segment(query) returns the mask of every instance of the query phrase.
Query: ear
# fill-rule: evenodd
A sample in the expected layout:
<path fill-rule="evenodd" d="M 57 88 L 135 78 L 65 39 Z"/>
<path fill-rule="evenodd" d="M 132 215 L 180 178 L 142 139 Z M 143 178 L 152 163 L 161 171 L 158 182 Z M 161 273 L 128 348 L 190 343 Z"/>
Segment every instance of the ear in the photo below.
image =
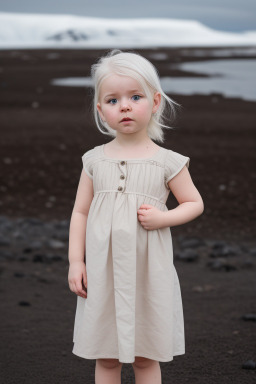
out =
<path fill-rule="evenodd" d="M 100 116 L 103 122 L 104 121 L 105 123 L 105 119 L 103 114 L 102 111 L 100 103 L 97 103 L 97 109 Z"/>
<path fill-rule="evenodd" d="M 160 105 L 161 100 L 161 96 L 160 92 L 155 92 L 154 96 L 153 103 L 152 113 L 156 113 Z"/>

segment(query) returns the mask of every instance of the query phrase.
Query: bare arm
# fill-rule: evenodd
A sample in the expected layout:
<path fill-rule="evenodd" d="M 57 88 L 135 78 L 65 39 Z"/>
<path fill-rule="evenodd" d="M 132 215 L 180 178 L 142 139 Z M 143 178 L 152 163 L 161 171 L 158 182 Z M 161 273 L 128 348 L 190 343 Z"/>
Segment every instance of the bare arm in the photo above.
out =
<path fill-rule="evenodd" d="M 185 165 L 182 170 L 174 177 L 169 181 L 168 185 L 179 203 L 179 206 L 174 209 L 163 211 L 149 204 L 142 204 L 138 210 L 138 220 L 145 230 L 153 230 L 166 227 L 171 227 L 181 225 L 194 219 L 203 213 L 204 209 L 204 204 L 200 194 L 193 183 L 189 171 Z"/>
<path fill-rule="evenodd" d="M 186 165 L 174 178 L 170 180 L 168 184 L 172 192 L 177 200 L 179 204 L 177 207 L 168 211 L 164 212 L 164 225 L 172 227 L 183 224 L 187 222 L 191 221 L 203 213 L 204 209 L 204 204 L 201 196 L 199 192 L 195 186 L 192 180 L 189 172 Z"/>
<path fill-rule="evenodd" d="M 85 247 L 86 229 L 88 213 L 93 197 L 93 185 L 92 181 L 83 170 L 82 170 L 77 192 L 76 198 L 70 222 L 69 239 L 69 265 L 70 263 L 68 279 L 70 288 L 70 290 L 83 297 L 87 296 L 85 291 L 82 286 L 82 280 L 85 286 L 87 286 L 87 281 L 85 261 L 84 257 L 85 253 Z"/>

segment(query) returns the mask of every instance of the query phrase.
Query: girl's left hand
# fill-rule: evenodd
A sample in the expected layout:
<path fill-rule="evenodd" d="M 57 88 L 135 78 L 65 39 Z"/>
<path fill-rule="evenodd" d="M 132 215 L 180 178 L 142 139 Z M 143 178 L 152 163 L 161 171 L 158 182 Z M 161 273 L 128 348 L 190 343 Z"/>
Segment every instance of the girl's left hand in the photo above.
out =
<path fill-rule="evenodd" d="M 137 212 L 138 214 L 138 219 L 145 230 L 153 230 L 165 227 L 164 222 L 164 212 L 158 209 L 154 206 L 147 204 L 142 204 L 138 210 Z"/>

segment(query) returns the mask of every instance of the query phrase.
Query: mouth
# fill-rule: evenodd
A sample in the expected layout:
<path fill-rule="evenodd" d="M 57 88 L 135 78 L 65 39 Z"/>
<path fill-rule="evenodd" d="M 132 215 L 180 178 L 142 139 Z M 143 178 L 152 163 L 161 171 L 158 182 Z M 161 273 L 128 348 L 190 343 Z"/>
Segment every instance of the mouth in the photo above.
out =
<path fill-rule="evenodd" d="M 126 121 L 132 121 L 132 119 L 131 119 L 127 117 L 128 118 L 123 118 L 121 121 L 121 122 Z"/>

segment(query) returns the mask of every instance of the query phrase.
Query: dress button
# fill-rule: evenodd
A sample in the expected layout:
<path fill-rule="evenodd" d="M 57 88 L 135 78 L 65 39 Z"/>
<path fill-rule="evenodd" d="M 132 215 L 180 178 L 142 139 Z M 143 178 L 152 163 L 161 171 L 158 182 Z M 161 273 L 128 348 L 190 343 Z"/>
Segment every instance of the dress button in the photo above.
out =
<path fill-rule="evenodd" d="M 125 161 L 121 161 L 120 163 L 121 165 L 125 165 Z"/>
<path fill-rule="evenodd" d="M 123 189 L 120 185 L 118 188 L 119 191 L 122 191 Z"/>
<path fill-rule="evenodd" d="M 126 176 L 122 175 L 121 174 L 120 179 L 125 179 L 125 177 Z"/>

